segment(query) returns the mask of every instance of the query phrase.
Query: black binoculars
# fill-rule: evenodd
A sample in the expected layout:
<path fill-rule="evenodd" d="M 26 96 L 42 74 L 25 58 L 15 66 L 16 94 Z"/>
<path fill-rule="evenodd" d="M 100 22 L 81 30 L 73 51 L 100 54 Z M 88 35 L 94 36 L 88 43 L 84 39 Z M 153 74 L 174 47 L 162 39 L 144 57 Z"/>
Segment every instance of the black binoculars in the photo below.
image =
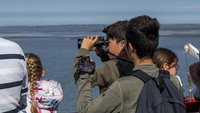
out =
<path fill-rule="evenodd" d="M 100 36 L 99 36 L 97 41 L 94 45 L 95 47 L 99 47 L 103 46 L 107 47 L 108 43 L 108 41 L 106 37 Z M 79 49 L 82 43 L 83 39 L 84 38 L 78 38 L 77 41 L 78 45 L 78 49 Z"/>

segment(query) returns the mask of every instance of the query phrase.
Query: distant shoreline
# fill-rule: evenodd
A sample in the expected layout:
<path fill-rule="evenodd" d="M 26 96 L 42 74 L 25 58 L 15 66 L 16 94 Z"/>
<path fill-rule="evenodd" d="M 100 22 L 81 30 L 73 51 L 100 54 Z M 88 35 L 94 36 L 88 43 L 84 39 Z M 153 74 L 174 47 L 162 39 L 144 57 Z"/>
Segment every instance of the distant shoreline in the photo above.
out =
<path fill-rule="evenodd" d="M 200 34 L 173 34 L 171 35 L 160 35 L 160 38 L 200 38 Z"/>
<path fill-rule="evenodd" d="M 5 25 L 1 26 L 0 24 L 0 28 L 3 27 L 48 27 L 63 26 L 105 26 L 110 24 L 61 24 L 59 25 Z M 173 25 L 178 26 L 180 25 L 181 26 L 199 26 L 200 28 L 200 23 L 188 23 L 184 24 L 182 23 L 178 24 L 179 23 L 175 24 L 162 24 L 159 26 L 175 26 Z"/>
<path fill-rule="evenodd" d="M 82 36 L 67 37 L 64 37 L 60 36 L 62 37 L 56 36 L 3 36 L 3 38 L 7 38 L 10 39 L 8 38 L 13 39 L 68 39 L 75 40 L 79 38 L 82 38 Z M 200 34 L 173 34 L 171 35 L 160 35 L 160 38 L 200 38 Z"/>
<path fill-rule="evenodd" d="M 17 28 L 28 28 L 37 29 L 48 28 L 46 27 L 51 28 L 63 28 L 78 27 L 86 28 L 89 27 L 95 27 L 93 26 L 97 27 L 95 26 L 104 27 L 108 25 L 106 24 L 70 24 L 68 25 L 15 25 L 11 26 L 13 25 L 5 26 L 0 26 L 0 29 L 9 29 L 10 27 L 10 29 L 14 28 L 12 29 Z M 161 24 L 160 27 L 161 30 L 187 30 L 196 29 L 200 29 L 200 23 L 198 24 Z"/>
<path fill-rule="evenodd" d="M 106 34 L 102 33 L 102 29 L 107 26 L 104 24 L 78 24 L 74 25 L 60 25 L 32 26 L 4 26 L 0 27 L 0 37 L 9 38 L 15 38 L 20 39 L 24 38 L 47 39 L 75 39 L 83 37 L 83 36 L 95 34 L 100 35 L 104 35 Z M 200 24 L 162 24 L 160 28 L 160 37 L 163 38 L 200 38 Z"/>

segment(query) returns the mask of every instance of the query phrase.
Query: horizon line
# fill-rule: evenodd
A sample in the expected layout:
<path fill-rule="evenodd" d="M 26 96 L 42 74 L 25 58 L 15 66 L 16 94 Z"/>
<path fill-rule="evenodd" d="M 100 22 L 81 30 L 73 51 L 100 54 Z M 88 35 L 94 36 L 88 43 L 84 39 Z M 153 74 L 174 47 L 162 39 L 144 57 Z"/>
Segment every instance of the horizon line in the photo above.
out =
<path fill-rule="evenodd" d="M 110 25 L 108 24 L 48 24 L 46 25 L 3 25 L 1 26 L 0 24 L 0 27 L 35 27 L 50 26 L 66 26 L 75 25 L 73 26 L 80 25 Z M 200 25 L 200 23 L 165 23 L 163 24 L 159 24 L 162 25 Z"/>

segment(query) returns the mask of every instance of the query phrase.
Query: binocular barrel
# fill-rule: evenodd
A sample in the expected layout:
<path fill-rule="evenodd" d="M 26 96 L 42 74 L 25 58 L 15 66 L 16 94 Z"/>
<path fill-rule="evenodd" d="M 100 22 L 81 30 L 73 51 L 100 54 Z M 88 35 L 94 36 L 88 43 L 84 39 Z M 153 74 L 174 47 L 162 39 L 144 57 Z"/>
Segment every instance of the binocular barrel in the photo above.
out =
<path fill-rule="evenodd" d="M 104 37 L 99 37 L 99 38 L 95 44 L 94 45 L 95 47 L 106 46 L 108 45 L 108 40 Z M 83 38 L 78 38 L 77 40 L 78 46 L 78 50 L 80 48 L 83 40 Z"/>

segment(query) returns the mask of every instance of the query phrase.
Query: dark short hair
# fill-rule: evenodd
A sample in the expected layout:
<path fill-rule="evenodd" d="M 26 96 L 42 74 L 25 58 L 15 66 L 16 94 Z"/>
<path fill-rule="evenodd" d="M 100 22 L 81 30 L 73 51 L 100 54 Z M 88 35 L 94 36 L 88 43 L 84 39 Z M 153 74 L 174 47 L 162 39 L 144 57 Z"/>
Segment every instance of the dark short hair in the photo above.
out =
<path fill-rule="evenodd" d="M 118 21 L 104 28 L 102 32 L 106 33 L 107 37 L 112 39 L 116 39 L 117 42 L 119 42 L 123 40 L 125 40 L 126 26 L 127 28 L 128 21 L 126 20 L 122 21 Z"/>
<path fill-rule="evenodd" d="M 127 42 L 131 44 L 132 46 L 136 48 L 136 53 L 139 58 L 149 57 L 152 58 L 154 53 L 158 46 L 159 40 L 159 30 L 160 26 L 159 23 L 156 18 L 152 18 L 148 16 L 144 15 L 145 16 L 140 16 L 133 18 L 130 20 L 129 21 L 126 32 L 126 38 Z"/>

